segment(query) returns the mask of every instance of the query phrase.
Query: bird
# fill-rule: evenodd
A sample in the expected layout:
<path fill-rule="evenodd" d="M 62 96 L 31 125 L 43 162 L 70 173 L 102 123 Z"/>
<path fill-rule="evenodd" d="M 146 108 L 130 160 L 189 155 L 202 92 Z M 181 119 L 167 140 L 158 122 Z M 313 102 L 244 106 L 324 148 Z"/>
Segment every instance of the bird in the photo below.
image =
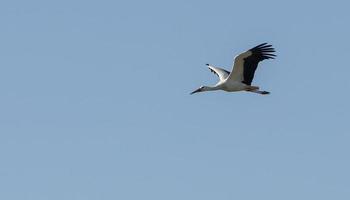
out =
<path fill-rule="evenodd" d="M 251 84 L 253 80 L 255 72 L 260 62 L 266 59 L 275 59 L 275 50 L 271 44 L 266 43 L 262 43 L 242 53 L 235 57 L 232 69 L 232 71 L 230 72 L 222 68 L 213 66 L 209 64 L 206 64 L 210 71 L 217 75 L 219 79 L 219 81 L 216 85 L 212 86 L 202 86 L 190 93 L 191 94 L 208 91 L 222 90 L 228 92 L 246 91 L 263 95 L 271 94 L 267 91 L 261 91 L 258 86 L 252 86 Z"/>

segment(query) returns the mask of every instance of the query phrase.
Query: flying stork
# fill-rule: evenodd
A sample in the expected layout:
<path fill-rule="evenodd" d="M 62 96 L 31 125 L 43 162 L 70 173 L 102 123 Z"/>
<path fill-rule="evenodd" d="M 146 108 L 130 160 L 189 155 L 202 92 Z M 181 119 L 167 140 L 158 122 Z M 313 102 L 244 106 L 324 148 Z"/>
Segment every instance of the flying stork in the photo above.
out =
<path fill-rule="evenodd" d="M 219 82 L 214 86 L 202 86 L 190 94 L 207 91 L 222 90 L 229 92 L 246 91 L 260 94 L 265 95 L 270 93 L 266 91 L 261 91 L 258 86 L 252 86 L 251 83 L 254 77 L 255 70 L 256 70 L 259 62 L 268 59 L 274 59 L 276 55 L 274 54 L 275 50 L 272 46 L 266 43 L 263 43 L 247 51 L 242 53 L 235 57 L 232 72 L 230 72 L 224 69 L 207 64 L 208 68 L 219 77 Z"/>

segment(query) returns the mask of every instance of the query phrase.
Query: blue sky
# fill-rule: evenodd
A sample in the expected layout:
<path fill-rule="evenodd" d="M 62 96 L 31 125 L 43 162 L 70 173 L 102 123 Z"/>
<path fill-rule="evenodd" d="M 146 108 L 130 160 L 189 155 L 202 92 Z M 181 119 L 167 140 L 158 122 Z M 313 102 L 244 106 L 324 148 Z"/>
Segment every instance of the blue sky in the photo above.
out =
<path fill-rule="evenodd" d="M 200 199 L 285 200 L 306 199 L 350 199 L 349 120 L 350 82 L 348 76 L 350 71 L 347 59 L 350 54 L 349 2 L 345 1 L 238 1 L 84 1 L 80 0 L 44 1 L 3 0 L 0 4 L 1 43 L 0 54 L 0 199 L 15 200 L 62 200 L 118 199 L 129 200 L 148 199 L 157 200 Z M 214 84 L 217 80 L 204 64 L 209 63 L 230 70 L 234 56 L 262 42 L 269 42 L 276 48 L 278 57 L 261 63 L 253 83 L 270 92 L 268 96 L 245 93 L 214 92 L 189 95 L 191 91 L 202 85 Z"/>

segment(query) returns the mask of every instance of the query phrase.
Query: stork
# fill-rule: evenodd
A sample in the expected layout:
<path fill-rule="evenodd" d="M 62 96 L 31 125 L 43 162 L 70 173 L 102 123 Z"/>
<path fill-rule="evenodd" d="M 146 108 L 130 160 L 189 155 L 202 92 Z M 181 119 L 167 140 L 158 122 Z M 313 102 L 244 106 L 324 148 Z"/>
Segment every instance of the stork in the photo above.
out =
<path fill-rule="evenodd" d="M 215 73 L 219 78 L 219 82 L 214 86 L 202 86 L 190 94 L 201 92 L 219 90 L 223 90 L 229 92 L 244 91 L 256 93 L 265 95 L 270 93 L 266 91 L 261 91 L 258 86 L 252 86 L 251 84 L 254 77 L 254 74 L 260 61 L 267 59 L 274 59 L 276 55 L 274 54 L 275 50 L 272 46 L 266 43 L 263 43 L 242 53 L 235 57 L 233 67 L 231 72 L 221 68 L 206 64 L 211 72 Z"/>

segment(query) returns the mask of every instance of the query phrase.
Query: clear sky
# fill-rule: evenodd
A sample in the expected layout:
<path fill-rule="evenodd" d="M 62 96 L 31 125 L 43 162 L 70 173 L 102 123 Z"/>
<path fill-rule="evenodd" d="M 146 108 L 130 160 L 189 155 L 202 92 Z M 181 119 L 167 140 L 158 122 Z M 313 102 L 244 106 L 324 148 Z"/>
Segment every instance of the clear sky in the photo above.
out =
<path fill-rule="evenodd" d="M 350 67 L 348 60 L 350 53 L 349 1 L 306 1 L 302 0 L 198 1 L 180 0 L 173 1 L 67 0 L 54 1 L 36 0 L 1 0 L 0 8 L 0 199 L 13 200 L 149 200 L 233 200 L 309 200 L 350 199 L 350 130 L 349 126 L 350 110 Z M 205 67 L 209 63 L 230 70 L 235 55 L 263 42 L 272 43 L 277 51 L 278 59 L 261 62 L 252 83 L 272 93 L 268 96 L 246 93 L 207 92 L 194 95 L 188 94 L 201 85 L 215 84 L 218 78 Z"/>

